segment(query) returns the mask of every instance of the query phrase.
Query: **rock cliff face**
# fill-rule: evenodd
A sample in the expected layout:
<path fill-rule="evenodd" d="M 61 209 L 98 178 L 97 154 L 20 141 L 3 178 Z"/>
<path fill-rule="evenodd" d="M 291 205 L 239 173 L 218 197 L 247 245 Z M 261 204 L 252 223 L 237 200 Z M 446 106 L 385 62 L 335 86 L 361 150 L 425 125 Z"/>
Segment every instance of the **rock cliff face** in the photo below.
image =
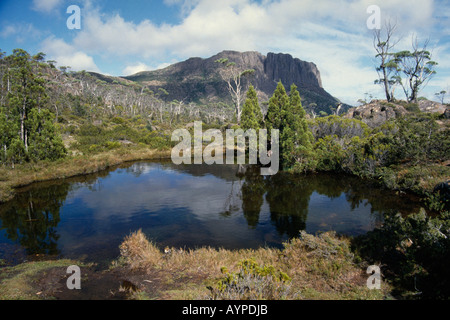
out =
<path fill-rule="evenodd" d="M 318 68 L 314 63 L 306 62 L 283 53 L 269 53 L 265 56 L 257 52 L 246 52 L 224 51 L 207 59 L 197 58 L 192 58 L 160 70 L 139 73 L 125 78 L 129 80 L 145 83 L 154 91 L 162 88 L 169 92 L 167 99 L 173 99 L 197 102 L 205 104 L 229 100 L 229 95 L 225 84 L 219 75 L 219 70 L 222 66 L 215 61 L 224 57 L 243 69 L 252 69 L 256 72 L 246 80 L 255 86 L 263 102 L 269 99 L 276 87 L 277 83 L 281 80 L 288 92 L 292 83 L 296 84 L 299 89 L 303 102 L 303 106 L 307 108 L 312 103 L 316 104 L 315 112 L 323 111 L 330 112 L 329 106 L 336 107 L 340 102 L 324 90 Z"/>
<path fill-rule="evenodd" d="M 307 87 L 313 89 L 323 88 L 319 70 L 315 64 L 313 63 L 302 61 L 296 58 L 294 59 L 290 54 L 279 54 L 269 53 L 264 61 L 264 71 L 267 79 L 273 81 L 279 79 L 286 84 L 294 83 L 298 86 Z"/>

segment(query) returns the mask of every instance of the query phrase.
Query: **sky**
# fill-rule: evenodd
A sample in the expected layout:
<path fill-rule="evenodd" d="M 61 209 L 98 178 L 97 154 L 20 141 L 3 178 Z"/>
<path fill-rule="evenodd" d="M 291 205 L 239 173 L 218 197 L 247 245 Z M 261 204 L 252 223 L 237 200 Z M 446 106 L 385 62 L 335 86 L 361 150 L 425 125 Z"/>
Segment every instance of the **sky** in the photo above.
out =
<path fill-rule="evenodd" d="M 0 0 L 0 49 L 10 55 L 15 48 L 22 48 L 32 54 L 44 51 L 47 60 L 56 60 L 59 66 L 70 66 L 74 71 L 87 70 L 115 76 L 124 76 L 147 70 L 155 70 L 192 57 L 207 58 L 224 50 L 257 51 L 265 55 L 269 52 L 286 53 L 305 61 L 314 62 L 321 72 L 323 87 L 331 94 L 345 103 L 354 105 L 368 93 L 375 98 L 383 99 L 382 88 L 373 82 L 377 78 L 375 52 L 373 45 L 373 31 L 368 28 L 367 21 L 373 19 L 373 11 L 368 12 L 369 7 L 375 5 L 380 8 L 381 26 L 387 21 L 395 22 L 397 26 L 396 37 L 400 40 L 394 50 L 411 50 L 411 37 L 416 34 L 420 44 L 430 38 L 428 46 L 433 60 L 439 63 L 436 69 L 437 73 L 420 95 L 436 101 L 434 94 L 443 90 L 450 91 L 450 1 L 440 0 L 229 0 L 77 0 Z M 80 7 L 80 29 L 68 29 L 67 22 L 74 13 L 66 11 L 71 4 Z M 404 98 L 400 88 L 395 95 L 399 98 Z"/>

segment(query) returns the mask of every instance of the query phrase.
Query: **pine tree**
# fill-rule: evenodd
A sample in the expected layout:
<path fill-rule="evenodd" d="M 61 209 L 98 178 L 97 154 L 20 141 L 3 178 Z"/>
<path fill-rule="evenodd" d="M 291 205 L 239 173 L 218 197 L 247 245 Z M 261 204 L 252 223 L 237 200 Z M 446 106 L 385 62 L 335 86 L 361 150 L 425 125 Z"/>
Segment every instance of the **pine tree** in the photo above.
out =
<path fill-rule="evenodd" d="M 289 103 L 289 98 L 283 85 L 281 81 L 279 81 L 277 87 L 269 101 L 268 110 L 266 116 L 266 127 L 269 131 L 270 135 L 270 130 L 275 129 L 279 129 L 281 132 L 282 126 L 282 118 L 284 117 L 283 112 L 285 108 Z"/>
<path fill-rule="evenodd" d="M 257 130 L 263 127 L 263 118 L 260 106 L 258 100 L 256 91 L 252 85 L 250 85 L 249 89 L 248 89 L 245 102 L 242 111 L 241 126 L 244 130 L 251 129 Z"/>
<path fill-rule="evenodd" d="M 301 98 L 296 86 L 292 84 L 289 96 L 288 96 L 282 83 L 279 82 L 275 91 L 269 102 L 268 112 L 266 118 L 266 124 L 268 129 L 279 129 L 280 133 L 280 161 L 283 168 L 288 169 L 294 167 L 300 171 L 311 170 L 314 166 L 312 161 L 313 157 L 313 136 L 307 124 L 305 117 L 306 113 L 301 104 Z"/>
<path fill-rule="evenodd" d="M 295 166 L 296 170 L 303 171 L 313 169 L 314 166 L 313 161 L 313 143 L 314 139 L 312 133 L 309 128 L 305 117 L 306 113 L 302 106 L 300 95 L 294 83 L 291 87 L 289 98 L 289 105 L 287 109 L 285 109 L 281 134 L 280 136 L 281 142 L 281 153 L 283 167 L 289 168 Z"/>

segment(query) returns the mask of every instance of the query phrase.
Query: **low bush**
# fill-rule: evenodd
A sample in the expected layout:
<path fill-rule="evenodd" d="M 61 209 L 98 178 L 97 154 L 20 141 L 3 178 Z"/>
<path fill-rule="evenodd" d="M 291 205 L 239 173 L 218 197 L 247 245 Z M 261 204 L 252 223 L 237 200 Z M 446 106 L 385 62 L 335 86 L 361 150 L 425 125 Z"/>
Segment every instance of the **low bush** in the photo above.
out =
<path fill-rule="evenodd" d="M 447 268 L 450 261 L 450 212 L 442 212 L 436 217 L 429 216 L 422 210 L 418 213 L 405 217 L 398 214 L 386 214 L 383 226 L 353 240 L 352 247 L 360 257 L 371 263 L 383 266 L 382 272 L 385 277 L 392 282 L 397 289 L 396 294 L 402 297 L 410 298 L 439 299 L 450 299 L 450 278 Z"/>
<path fill-rule="evenodd" d="M 215 287 L 210 287 L 211 295 L 211 299 L 218 300 L 277 300 L 286 299 L 290 294 L 291 287 L 290 286 L 291 278 L 285 273 L 276 269 L 272 266 L 260 266 L 254 259 L 247 259 L 239 262 L 240 271 L 236 273 L 230 273 L 227 268 L 223 267 L 221 272 L 225 275 L 218 280 Z"/>

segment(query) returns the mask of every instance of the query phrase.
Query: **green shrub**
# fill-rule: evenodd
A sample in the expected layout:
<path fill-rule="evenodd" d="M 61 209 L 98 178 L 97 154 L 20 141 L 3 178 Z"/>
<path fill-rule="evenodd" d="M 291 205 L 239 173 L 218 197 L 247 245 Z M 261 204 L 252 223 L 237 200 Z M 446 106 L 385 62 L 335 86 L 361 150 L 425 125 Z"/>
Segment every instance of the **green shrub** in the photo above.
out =
<path fill-rule="evenodd" d="M 121 147 L 120 140 L 126 140 L 137 143 L 140 139 L 141 134 L 139 131 L 124 124 L 117 125 L 111 129 L 105 129 L 102 127 L 89 124 L 85 124 L 78 129 L 78 134 L 76 148 L 83 152 L 89 152 L 89 153 L 102 151 L 104 149 L 115 149 Z"/>
<path fill-rule="evenodd" d="M 117 116 L 113 118 L 112 121 L 113 123 L 118 124 L 122 124 L 126 123 L 126 120 L 124 118 Z"/>
<path fill-rule="evenodd" d="M 437 192 L 427 192 L 426 195 L 425 203 L 429 209 L 439 212 L 441 212 L 445 210 L 450 210 L 450 200 L 443 195 L 442 196 L 440 191 L 435 191 Z"/>
<path fill-rule="evenodd" d="M 315 150 L 317 154 L 318 162 L 317 166 L 317 170 L 322 171 L 338 171 L 342 170 L 342 163 L 345 156 L 345 152 L 341 146 L 337 142 L 337 136 L 327 136 L 319 139 L 315 146 Z"/>
<path fill-rule="evenodd" d="M 110 141 L 106 142 L 106 148 L 110 150 L 119 148 L 121 147 L 121 143 L 116 141 Z"/>
<path fill-rule="evenodd" d="M 88 147 L 88 152 L 90 153 L 97 152 L 101 150 L 101 147 L 95 144 L 93 144 Z"/>
<path fill-rule="evenodd" d="M 394 190 L 399 188 L 398 182 L 397 180 L 397 176 L 396 172 L 392 169 L 387 167 L 381 167 L 383 168 L 378 168 L 376 173 L 377 175 L 378 180 L 386 187 L 391 190 Z"/>
<path fill-rule="evenodd" d="M 75 133 L 77 129 L 78 128 L 74 125 L 69 125 L 65 127 L 64 128 L 64 133 L 71 135 L 75 134 Z"/>
<path fill-rule="evenodd" d="M 395 285 L 398 294 L 408 297 L 431 299 L 450 299 L 450 276 L 447 269 L 450 262 L 450 212 L 441 212 L 437 217 L 428 216 L 423 209 L 419 213 L 404 217 L 399 214 L 385 214 L 383 226 L 353 240 L 353 249 L 364 259 L 370 263 L 384 266 L 383 275 Z"/>
<path fill-rule="evenodd" d="M 147 134 L 142 138 L 139 141 L 153 148 L 160 150 L 171 148 L 172 144 L 170 137 L 166 135 L 161 135 L 153 131 Z"/>
<path fill-rule="evenodd" d="M 410 103 L 405 106 L 405 109 L 410 112 L 417 113 L 421 112 L 421 111 L 417 103 Z"/>
<path fill-rule="evenodd" d="M 230 273 L 224 266 L 221 270 L 224 276 L 217 281 L 216 287 L 210 287 L 211 295 L 211 299 L 240 300 L 278 300 L 286 298 L 289 293 L 291 278 L 285 273 L 276 269 L 272 266 L 260 266 L 254 259 L 247 259 L 239 262 L 240 271 L 236 273 Z"/>
<path fill-rule="evenodd" d="M 103 134 L 104 133 L 104 129 L 102 127 L 93 125 L 94 124 L 85 124 L 81 126 L 80 127 L 78 131 L 78 135 L 83 136 L 98 136 Z"/>

